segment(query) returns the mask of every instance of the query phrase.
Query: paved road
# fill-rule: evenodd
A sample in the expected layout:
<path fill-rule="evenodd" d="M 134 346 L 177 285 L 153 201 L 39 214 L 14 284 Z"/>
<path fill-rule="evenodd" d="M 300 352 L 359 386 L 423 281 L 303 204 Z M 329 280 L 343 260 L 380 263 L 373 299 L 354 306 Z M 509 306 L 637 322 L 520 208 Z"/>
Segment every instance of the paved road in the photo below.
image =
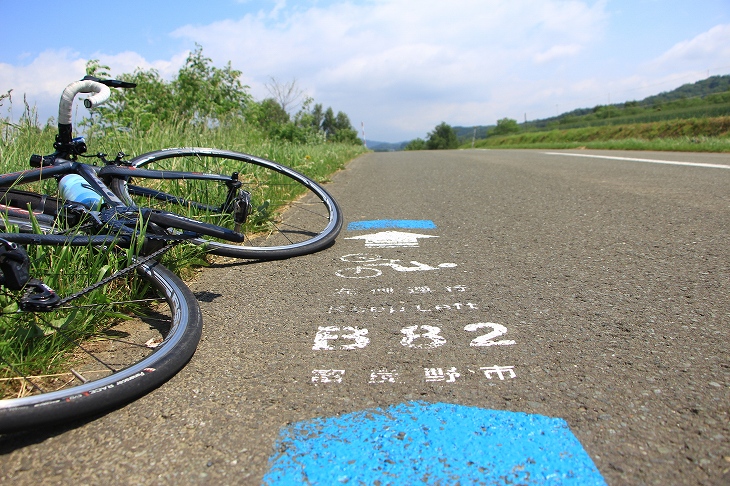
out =
<path fill-rule="evenodd" d="M 192 286 L 201 300 L 205 319 L 204 339 L 191 364 L 163 387 L 133 404 L 91 421 L 55 429 L 0 438 L 0 481 L 16 484 L 60 483 L 89 484 L 259 484 L 272 466 L 268 459 L 285 457 L 293 446 L 278 435 L 288 425 L 407 403 L 454 404 L 474 410 L 509 411 L 563 419 L 608 484 L 730 484 L 730 172 L 728 155 L 647 153 L 514 151 L 462 151 L 372 154 L 358 158 L 327 187 L 342 204 L 349 227 L 329 250 L 290 261 L 220 265 L 202 272 Z M 706 165 L 656 164 L 630 158 Z M 348 478 L 334 475 L 331 482 L 346 483 Z"/>

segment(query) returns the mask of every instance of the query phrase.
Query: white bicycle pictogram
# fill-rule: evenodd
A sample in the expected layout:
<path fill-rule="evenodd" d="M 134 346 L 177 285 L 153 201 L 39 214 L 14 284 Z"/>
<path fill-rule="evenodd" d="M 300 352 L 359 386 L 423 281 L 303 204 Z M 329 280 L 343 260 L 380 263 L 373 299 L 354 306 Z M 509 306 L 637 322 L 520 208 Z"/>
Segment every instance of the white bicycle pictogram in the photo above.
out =
<path fill-rule="evenodd" d="M 356 254 L 350 254 L 340 257 L 341 261 L 359 264 L 354 267 L 346 268 L 336 272 L 337 275 L 343 278 L 374 278 L 380 276 L 383 272 L 379 267 L 389 267 L 398 272 L 429 271 L 438 270 L 441 268 L 453 268 L 458 265 L 454 263 L 443 263 L 433 266 L 415 261 L 410 261 L 410 266 L 401 264 L 399 259 L 388 259 L 375 254 L 358 253 Z"/>

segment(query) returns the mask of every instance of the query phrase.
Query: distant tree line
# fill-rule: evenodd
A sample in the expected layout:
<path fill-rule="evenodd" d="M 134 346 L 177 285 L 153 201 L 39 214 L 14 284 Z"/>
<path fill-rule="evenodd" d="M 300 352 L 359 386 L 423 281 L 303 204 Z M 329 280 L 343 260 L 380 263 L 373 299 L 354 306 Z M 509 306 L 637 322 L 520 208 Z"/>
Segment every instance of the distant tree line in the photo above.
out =
<path fill-rule="evenodd" d="M 434 130 L 428 133 L 428 138 L 425 140 L 417 138 L 409 142 L 404 148 L 404 150 L 431 150 L 454 149 L 459 147 L 459 141 L 455 131 L 452 127 L 444 122 L 442 122 L 434 128 Z"/>
<path fill-rule="evenodd" d="M 419 138 L 414 139 L 404 146 L 404 150 L 431 150 L 454 149 L 459 147 L 466 140 L 460 140 L 455 129 L 443 121 L 435 127 L 433 131 L 429 132 L 426 140 Z M 506 135 L 516 133 L 520 131 L 520 127 L 515 119 L 503 118 L 498 121 L 496 126 L 491 128 L 486 132 L 487 136 L 496 135 Z"/>
<path fill-rule="evenodd" d="M 618 123 L 626 124 L 685 118 L 683 119 L 726 116 L 730 115 L 730 75 L 709 77 L 696 83 L 686 84 L 674 90 L 645 98 L 640 101 L 633 101 L 573 110 L 555 117 L 532 121 L 521 124 L 510 118 L 498 119 L 496 126 L 460 127 L 451 127 L 445 123 L 438 125 L 425 139 L 417 138 L 405 145 L 404 150 L 419 150 L 453 148 L 466 143 L 473 138 L 479 139 L 531 131 L 588 126 L 599 126 Z"/>
<path fill-rule="evenodd" d="M 135 89 L 114 89 L 108 103 L 93 110 L 91 124 L 102 129 L 116 129 L 125 128 L 147 131 L 154 125 L 178 124 L 215 126 L 233 121 L 243 122 L 254 125 L 270 138 L 300 143 L 336 142 L 362 144 L 347 115 L 316 103 L 310 98 L 306 98 L 297 112 L 292 117 L 286 109 L 303 94 L 296 88 L 295 81 L 282 85 L 273 79 L 269 90 L 273 96 L 257 103 L 250 94 L 248 86 L 241 84 L 241 71 L 233 69 L 230 62 L 223 68 L 212 66 L 212 60 L 204 55 L 202 46 L 196 46 L 195 51 L 191 52 L 175 78 L 170 81 L 163 80 L 158 71 L 137 69 L 132 73 L 120 74 L 119 79 L 138 84 Z M 109 67 L 100 64 L 98 60 L 92 60 L 87 63 L 87 73 L 101 78 L 109 77 Z"/>

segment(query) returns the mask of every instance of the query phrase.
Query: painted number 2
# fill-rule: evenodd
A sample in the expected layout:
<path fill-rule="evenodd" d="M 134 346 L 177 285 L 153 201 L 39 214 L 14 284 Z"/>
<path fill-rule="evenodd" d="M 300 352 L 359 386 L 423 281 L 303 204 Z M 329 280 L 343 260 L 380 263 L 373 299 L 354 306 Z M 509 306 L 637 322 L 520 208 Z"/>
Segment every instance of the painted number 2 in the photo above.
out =
<path fill-rule="evenodd" d="M 475 323 L 465 326 L 464 330 L 470 332 L 476 332 L 483 328 L 491 328 L 492 331 L 475 338 L 470 342 L 470 346 L 477 347 L 494 346 L 515 345 L 515 340 L 503 340 L 495 341 L 494 339 L 499 337 L 507 333 L 507 328 L 501 324 L 493 323 Z"/>

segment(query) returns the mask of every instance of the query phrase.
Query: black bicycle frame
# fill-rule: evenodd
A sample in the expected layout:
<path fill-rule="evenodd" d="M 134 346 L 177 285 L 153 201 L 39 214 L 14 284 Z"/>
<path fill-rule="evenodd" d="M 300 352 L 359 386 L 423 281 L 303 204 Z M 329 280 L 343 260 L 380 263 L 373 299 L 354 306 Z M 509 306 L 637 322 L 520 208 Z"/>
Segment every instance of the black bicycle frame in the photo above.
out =
<path fill-rule="evenodd" d="M 65 159 L 57 156 L 41 157 L 40 167 L 12 173 L 0 175 L 0 188 L 13 188 L 18 185 L 54 178 L 59 178 L 68 174 L 79 174 L 93 190 L 102 196 L 106 205 L 111 208 L 128 208 L 103 182 L 102 177 L 112 177 L 128 179 L 132 177 L 169 180 L 180 179 L 192 179 L 225 182 L 229 189 L 227 198 L 223 205 L 215 209 L 221 213 L 230 203 L 230 199 L 240 185 L 237 179 L 237 174 L 228 177 L 220 175 L 188 172 L 158 171 L 110 164 L 103 167 L 99 167 Z M 244 235 L 220 226 L 202 222 L 165 211 L 141 208 L 140 212 L 144 218 L 163 227 L 171 227 L 234 242 L 244 242 Z"/>
<path fill-rule="evenodd" d="M 123 202 L 107 187 L 97 174 L 100 168 L 93 166 L 69 160 L 63 159 L 59 157 L 54 159 L 52 165 L 44 165 L 38 168 L 0 175 L 0 187 L 10 188 L 20 184 L 24 184 L 54 178 L 59 178 L 65 175 L 72 174 L 77 174 L 84 178 L 91 188 L 93 190 L 102 196 L 107 205 L 115 207 L 124 206 Z"/>

